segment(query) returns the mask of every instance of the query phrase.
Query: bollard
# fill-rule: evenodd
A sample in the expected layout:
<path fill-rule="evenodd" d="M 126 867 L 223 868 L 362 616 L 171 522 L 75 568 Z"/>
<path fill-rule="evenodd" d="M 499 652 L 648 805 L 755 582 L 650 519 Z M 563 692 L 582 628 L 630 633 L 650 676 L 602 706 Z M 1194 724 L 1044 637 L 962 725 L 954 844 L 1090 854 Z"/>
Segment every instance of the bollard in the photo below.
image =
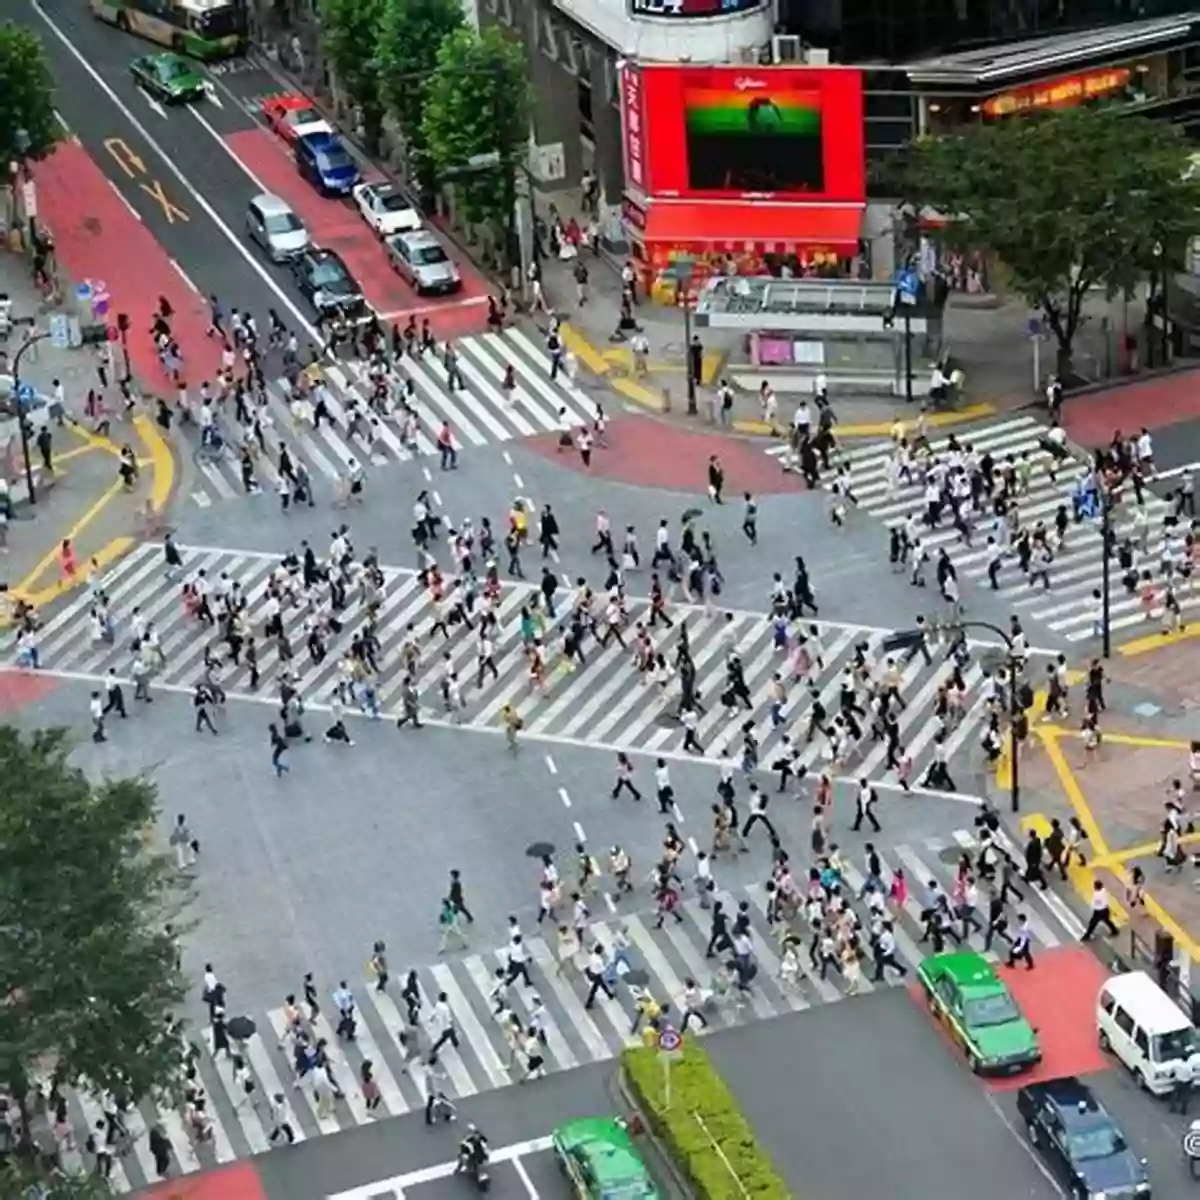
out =
<path fill-rule="evenodd" d="M 671 411 L 671 397 L 670 388 L 663 386 L 661 394 L 662 413 L 668 413 Z"/>

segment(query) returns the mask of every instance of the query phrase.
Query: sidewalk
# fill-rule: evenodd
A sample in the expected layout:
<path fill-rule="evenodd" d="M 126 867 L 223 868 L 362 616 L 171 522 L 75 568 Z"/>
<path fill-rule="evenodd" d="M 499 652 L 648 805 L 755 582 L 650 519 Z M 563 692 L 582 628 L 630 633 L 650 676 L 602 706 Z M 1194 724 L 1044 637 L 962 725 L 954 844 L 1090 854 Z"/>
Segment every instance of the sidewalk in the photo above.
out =
<path fill-rule="evenodd" d="M 51 396 L 56 379 L 62 384 L 66 399 L 66 418 L 61 425 L 44 410 L 30 422 L 33 434 L 44 423 L 50 435 L 49 470 L 34 437 L 29 445 L 35 503 L 30 503 L 17 419 L 11 415 L 0 421 L 0 458 L 14 504 L 14 518 L 8 526 L 8 545 L 0 562 L 0 581 L 7 585 L 10 598 L 22 598 L 41 608 L 86 579 L 93 558 L 101 570 L 123 555 L 139 536 L 152 532 L 145 514 L 153 512 L 156 527 L 167 507 L 174 479 L 173 456 L 151 421 L 141 414 L 129 422 L 114 419 L 111 437 L 98 437 L 72 418 L 82 415 L 87 389 L 98 386 L 99 355 L 91 348 L 59 349 L 45 339 L 30 347 L 20 361 L 20 382 L 31 384 L 40 396 Z M 26 338 L 46 331 L 49 313 L 41 313 L 41 295 L 34 286 L 23 258 L 0 250 L 0 289 L 13 298 L 12 313 L 15 320 L 34 318 L 34 325 L 17 324 L 0 350 L 7 356 L 0 374 L 0 393 L 7 395 L 13 390 L 9 367 Z M 141 471 L 133 490 L 126 491 L 118 474 L 121 446 L 133 446 Z M 64 578 L 60 566 L 60 547 L 65 538 L 72 542 L 78 567 L 75 578 Z"/>

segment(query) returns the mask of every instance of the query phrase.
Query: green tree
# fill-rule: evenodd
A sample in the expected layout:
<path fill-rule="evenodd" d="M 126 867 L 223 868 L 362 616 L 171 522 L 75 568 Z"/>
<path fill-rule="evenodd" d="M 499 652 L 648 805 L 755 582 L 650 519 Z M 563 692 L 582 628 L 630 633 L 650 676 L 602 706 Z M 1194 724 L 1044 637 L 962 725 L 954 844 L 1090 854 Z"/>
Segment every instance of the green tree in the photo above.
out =
<path fill-rule="evenodd" d="M 379 86 L 378 42 L 382 12 L 382 0 L 320 0 L 319 6 L 322 34 L 322 48 L 339 87 L 361 109 L 365 136 L 370 150 L 377 148 L 383 112 Z"/>
<path fill-rule="evenodd" d="M 5 164 L 23 157 L 40 159 L 52 150 L 60 131 L 54 112 L 54 88 L 52 76 L 42 43 L 34 32 L 10 22 L 0 25 L 0 162 Z M 22 144 L 21 130 L 28 141 Z"/>
<path fill-rule="evenodd" d="M 186 900 L 171 858 L 148 847 L 146 833 L 156 816 L 156 788 L 145 779 L 113 779 L 94 784 L 67 760 L 71 745 L 64 730 L 45 730 L 27 736 L 9 726 L 0 726 L 0 1077 L 23 1107 L 35 1082 L 52 1071 L 67 1085 L 83 1084 L 123 1092 L 135 1102 L 148 1095 L 176 1095 L 181 1061 L 179 1028 L 172 1017 L 185 992 L 170 925 Z M 24 1160 L 28 1169 L 38 1169 L 31 1141 L 26 1140 Z"/>
<path fill-rule="evenodd" d="M 448 36 L 464 26 L 462 7 L 458 0 L 382 0 L 378 47 L 380 97 L 384 107 L 398 123 L 406 141 L 410 171 L 419 174 L 424 148 L 422 133 L 422 115 L 427 78 L 437 66 L 439 50 Z"/>
<path fill-rule="evenodd" d="M 488 25 L 480 35 L 470 28 L 460 28 L 445 39 L 439 50 L 437 65 L 427 85 L 421 128 L 431 164 L 440 180 L 454 179 L 458 209 L 467 221 L 508 230 L 514 205 L 516 171 L 526 152 L 530 115 L 527 63 L 522 45 L 498 27 Z M 496 154 L 499 162 L 493 167 L 473 167 L 471 159 Z"/>
<path fill-rule="evenodd" d="M 1101 286 L 1110 298 L 1131 293 L 1142 277 L 1170 260 L 1196 228 L 1200 181 L 1187 179 L 1188 149 L 1177 127 L 1143 116 L 1111 108 L 1040 114 L 976 126 L 957 136 L 924 139 L 912 148 L 901 174 L 907 200 L 936 209 L 947 221 L 933 236 L 955 249 L 985 249 L 998 257 L 1014 286 L 1032 306 L 1041 308 L 1059 344 L 1059 372 L 1069 372 L 1072 347 L 1088 290 Z"/>

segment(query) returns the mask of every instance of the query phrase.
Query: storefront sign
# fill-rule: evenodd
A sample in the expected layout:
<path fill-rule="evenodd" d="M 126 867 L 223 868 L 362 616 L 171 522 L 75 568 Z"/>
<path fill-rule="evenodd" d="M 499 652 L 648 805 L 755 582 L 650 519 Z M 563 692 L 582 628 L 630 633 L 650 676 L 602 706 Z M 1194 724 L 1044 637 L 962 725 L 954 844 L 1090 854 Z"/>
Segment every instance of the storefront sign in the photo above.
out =
<path fill-rule="evenodd" d="M 650 196 L 707 200 L 755 199 L 861 203 L 865 197 L 862 73 L 852 68 L 792 66 L 748 67 L 656 63 L 622 69 L 622 103 L 627 187 Z"/>
<path fill-rule="evenodd" d="M 1096 98 L 1108 95 L 1125 87 L 1133 73 L 1126 67 L 1110 67 L 1038 83 L 993 96 L 982 103 L 984 115 L 993 119 L 1035 109 L 1054 109 L 1078 106 Z"/>
<path fill-rule="evenodd" d="M 764 6 L 764 0 L 629 0 L 629 10 L 634 16 L 692 19 L 741 13 L 756 10 Z"/>
<path fill-rule="evenodd" d="M 643 70 L 638 66 L 627 63 L 621 68 L 621 111 L 626 185 L 640 192 L 647 192 L 645 161 L 646 142 Z"/>

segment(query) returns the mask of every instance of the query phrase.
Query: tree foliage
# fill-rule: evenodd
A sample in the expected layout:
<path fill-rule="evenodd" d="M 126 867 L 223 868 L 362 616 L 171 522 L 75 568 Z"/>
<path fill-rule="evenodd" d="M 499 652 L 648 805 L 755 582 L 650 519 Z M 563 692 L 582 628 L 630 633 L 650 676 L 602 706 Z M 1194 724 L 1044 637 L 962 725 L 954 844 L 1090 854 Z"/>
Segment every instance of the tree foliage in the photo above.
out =
<path fill-rule="evenodd" d="M 54 112 L 54 88 L 52 76 L 42 43 L 34 32 L 10 22 L 0 25 L 0 163 L 6 164 L 20 157 L 19 131 L 23 130 L 28 138 L 28 147 L 24 152 L 27 157 L 39 160 L 52 150 L 60 131 Z"/>
<path fill-rule="evenodd" d="M 382 0 L 320 0 L 319 6 L 322 34 L 322 48 L 339 85 L 350 98 L 361 107 L 369 134 L 378 124 L 378 117 L 382 110 L 379 97 L 379 82 L 378 37 L 382 12 Z"/>
<path fill-rule="evenodd" d="M 913 147 L 903 169 L 902 186 L 910 203 L 935 208 L 947 221 L 933 236 L 955 249 L 987 249 L 1001 261 L 1017 290 L 1034 306 L 1041 308 L 1067 360 L 1088 290 L 1099 285 L 1112 297 L 1130 293 L 1144 274 L 1179 252 L 1185 239 L 1194 231 L 1200 202 L 1200 182 L 1187 179 L 1188 149 L 1178 129 L 1164 122 L 1109 108 L 1040 114 L 973 127 L 959 136 L 924 139 Z"/>
<path fill-rule="evenodd" d="M 403 132 L 411 156 L 420 157 L 423 150 L 422 117 L 426 79 L 437 66 L 439 52 L 444 40 L 464 25 L 463 11 L 459 0 L 382 0 L 378 40 L 379 86 L 382 105 L 395 119 Z"/>
<path fill-rule="evenodd" d="M 427 85 L 421 128 L 430 160 L 439 178 L 454 177 L 459 210 L 467 221 L 508 229 L 513 207 L 515 172 L 526 151 L 530 114 L 527 66 L 523 46 L 497 26 L 488 26 L 479 34 L 469 28 L 460 28 L 444 40 L 438 52 L 437 65 Z M 500 159 L 498 167 L 470 173 L 468 163 L 473 157 L 497 153 Z"/>
<path fill-rule="evenodd" d="M 69 745 L 64 730 L 43 731 L 27 736 L 9 726 L 0 726 L 0 1078 L 22 1102 L 35 1081 L 54 1071 L 67 1086 L 83 1083 L 120 1092 L 135 1102 L 146 1095 L 175 1091 L 181 1059 L 178 1031 L 170 1025 L 184 991 L 173 939 L 165 927 L 176 918 L 184 899 L 171 859 L 148 847 L 145 834 L 156 815 L 156 788 L 143 779 L 116 779 L 94 784 L 68 761 Z"/>

